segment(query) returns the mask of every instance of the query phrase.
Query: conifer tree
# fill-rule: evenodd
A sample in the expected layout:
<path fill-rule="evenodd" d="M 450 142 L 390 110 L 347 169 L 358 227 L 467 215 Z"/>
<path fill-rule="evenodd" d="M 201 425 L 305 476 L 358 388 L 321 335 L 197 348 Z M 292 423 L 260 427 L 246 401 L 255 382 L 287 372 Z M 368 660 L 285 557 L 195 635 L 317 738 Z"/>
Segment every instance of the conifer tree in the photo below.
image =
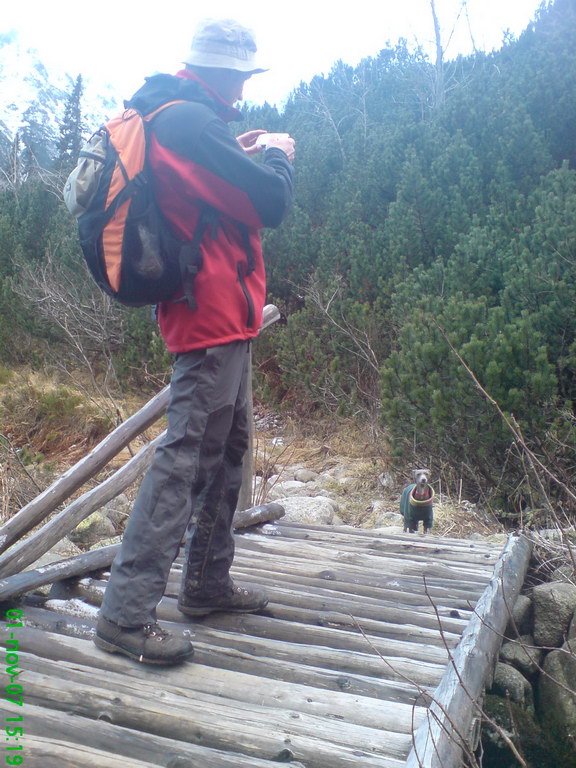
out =
<path fill-rule="evenodd" d="M 60 125 L 60 133 L 57 148 L 57 170 L 66 176 L 75 165 L 82 145 L 84 128 L 82 116 L 81 103 L 84 89 L 82 76 L 79 74 L 69 95 L 66 102 L 63 119 Z"/>

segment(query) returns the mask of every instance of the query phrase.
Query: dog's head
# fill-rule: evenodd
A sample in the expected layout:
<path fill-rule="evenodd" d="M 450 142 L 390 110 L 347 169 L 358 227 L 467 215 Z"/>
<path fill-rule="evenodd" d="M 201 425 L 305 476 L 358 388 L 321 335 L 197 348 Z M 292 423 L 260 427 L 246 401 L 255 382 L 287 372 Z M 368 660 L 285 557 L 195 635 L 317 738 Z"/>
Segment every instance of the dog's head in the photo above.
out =
<path fill-rule="evenodd" d="M 413 474 L 414 482 L 417 486 L 422 487 L 426 486 L 429 481 L 429 477 L 430 473 L 428 469 L 419 468 L 414 470 L 413 469 Z"/>

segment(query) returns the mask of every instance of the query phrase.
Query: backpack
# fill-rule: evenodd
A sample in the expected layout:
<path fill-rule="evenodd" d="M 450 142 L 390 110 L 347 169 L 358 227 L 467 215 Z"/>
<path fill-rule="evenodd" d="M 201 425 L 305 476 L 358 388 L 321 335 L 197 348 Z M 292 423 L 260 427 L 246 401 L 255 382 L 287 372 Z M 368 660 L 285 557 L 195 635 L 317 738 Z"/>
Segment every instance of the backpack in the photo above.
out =
<path fill-rule="evenodd" d="M 149 168 L 147 154 L 151 121 L 159 112 L 180 101 L 169 101 L 145 116 L 131 107 L 98 129 L 83 147 L 76 167 L 67 179 L 63 193 L 68 210 L 77 218 L 80 246 L 90 272 L 101 289 L 116 300 L 128 306 L 141 306 L 170 300 L 181 286 L 185 295 L 176 301 L 186 301 L 192 310 L 197 308 L 193 293 L 194 280 L 202 264 L 200 244 L 210 218 L 205 211 L 201 216 L 192 241 L 181 241 L 174 236 L 154 198 L 152 175 Z"/>

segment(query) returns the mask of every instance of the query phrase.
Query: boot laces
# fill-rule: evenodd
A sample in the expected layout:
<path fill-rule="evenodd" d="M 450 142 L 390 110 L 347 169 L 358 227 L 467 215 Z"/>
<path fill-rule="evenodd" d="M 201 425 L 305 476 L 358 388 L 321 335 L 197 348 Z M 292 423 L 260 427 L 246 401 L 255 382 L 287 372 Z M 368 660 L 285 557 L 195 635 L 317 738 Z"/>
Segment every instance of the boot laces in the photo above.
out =
<path fill-rule="evenodd" d="M 160 641 L 167 639 L 170 634 L 157 623 L 150 623 L 143 626 L 143 630 L 146 638 L 156 638 Z"/>

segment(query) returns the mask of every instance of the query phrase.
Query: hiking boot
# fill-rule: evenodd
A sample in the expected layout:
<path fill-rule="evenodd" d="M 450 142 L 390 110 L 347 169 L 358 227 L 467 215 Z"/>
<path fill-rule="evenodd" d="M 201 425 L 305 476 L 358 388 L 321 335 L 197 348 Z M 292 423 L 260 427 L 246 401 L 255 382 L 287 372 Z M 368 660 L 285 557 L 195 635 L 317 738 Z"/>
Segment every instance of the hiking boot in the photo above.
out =
<path fill-rule="evenodd" d="M 229 590 L 215 597 L 205 598 L 189 593 L 181 592 L 178 601 L 178 609 L 183 613 L 190 616 L 199 616 L 217 612 L 244 612 L 248 613 L 260 611 L 268 605 L 268 596 L 263 588 L 248 588 L 237 585 L 233 585 Z"/>
<path fill-rule="evenodd" d="M 150 623 L 139 627 L 129 628 L 122 627 L 100 615 L 97 625 L 94 640 L 96 646 L 111 653 L 119 653 L 143 663 L 162 665 L 168 665 L 177 664 L 191 658 L 193 654 L 193 647 L 189 640 L 172 635 L 156 623 Z"/>

